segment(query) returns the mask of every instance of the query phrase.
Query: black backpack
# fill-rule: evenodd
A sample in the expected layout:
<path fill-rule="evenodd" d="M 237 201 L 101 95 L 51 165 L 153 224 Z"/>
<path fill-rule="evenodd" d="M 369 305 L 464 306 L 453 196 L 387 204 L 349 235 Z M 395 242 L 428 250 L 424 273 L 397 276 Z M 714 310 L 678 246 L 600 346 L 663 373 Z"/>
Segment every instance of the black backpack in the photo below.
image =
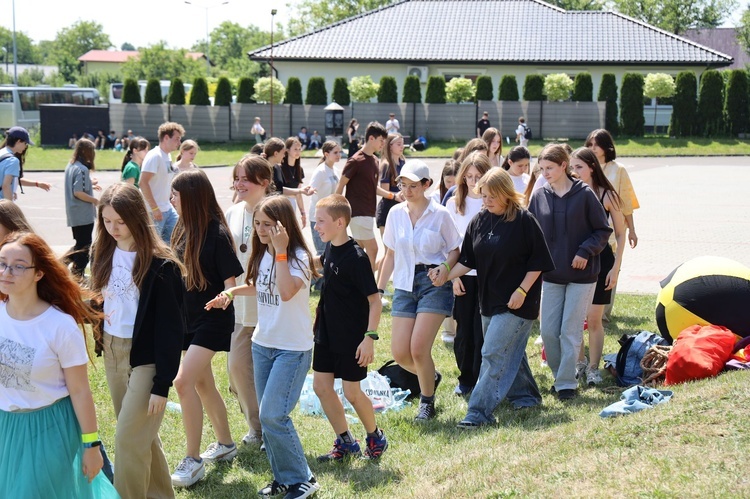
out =
<path fill-rule="evenodd" d="M 19 181 L 18 185 L 21 193 L 23 194 L 24 193 L 22 185 L 20 184 L 20 180 L 23 176 L 23 165 L 24 164 L 20 163 L 19 177 Z M 12 153 L 5 153 L 7 154 L 0 155 L 0 163 L 11 157 L 15 157 L 16 156 Z"/>
<path fill-rule="evenodd" d="M 532 140 L 533 138 L 533 134 L 531 128 L 525 124 L 521 124 L 524 129 L 524 138 L 527 140 Z"/>

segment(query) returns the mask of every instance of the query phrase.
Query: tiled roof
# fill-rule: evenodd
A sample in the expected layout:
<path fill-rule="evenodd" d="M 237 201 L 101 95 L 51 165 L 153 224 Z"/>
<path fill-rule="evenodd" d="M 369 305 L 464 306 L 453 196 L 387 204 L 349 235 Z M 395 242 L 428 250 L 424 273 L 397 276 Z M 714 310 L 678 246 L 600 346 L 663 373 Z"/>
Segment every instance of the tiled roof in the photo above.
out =
<path fill-rule="evenodd" d="M 99 62 L 122 63 L 126 62 L 130 58 L 139 56 L 139 51 L 120 51 L 98 50 L 91 50 L 77 59 L 81 62 Z M 186 56 L 196 60 L 204 58 L 204 54 L 200 52 L 187 52 Z"/>
<path fill-rule="evenodd" d="M 538 0 L 403 0 L 273 45 L 273 55 L 276 60 L 368 61 L 391 62 L 486 62 L 516 64 L 548 63 L 557 64 L 658 64 L 726 66 L 732 62 L 731 57 L 618 13 L 599 11 L 566 11 Z M 270 57 L 269 45 L 249 52 L 250 59 L 264 60 Z"/>

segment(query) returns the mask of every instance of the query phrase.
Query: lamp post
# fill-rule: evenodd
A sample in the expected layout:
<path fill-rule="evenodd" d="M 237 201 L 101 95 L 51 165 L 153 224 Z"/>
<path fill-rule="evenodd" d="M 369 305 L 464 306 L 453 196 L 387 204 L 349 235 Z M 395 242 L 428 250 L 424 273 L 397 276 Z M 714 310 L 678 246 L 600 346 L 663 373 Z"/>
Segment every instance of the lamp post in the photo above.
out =
<path fill-rule="evenodd" d="M 272 9 L 271 14 L 272 18 L 271 33 L 270 62 L 270 136 L 273 137 L 273 80 L 274 76 L 273 57 L 273 45 L 274 23 L 274 17 L 277 13 L 277 9 Z"/>
<path fill-rule="evenodd" d="M 210 38 L 208 20 L 208 11 L 210 8 L 217 7 L 228 4 L 229 2 L 228 0 L 223 2 L 219 4 L 211 5 L 200 5 L 194 2 L 189 1 L 185 0 L 184 3 L 190 5 L 201 8 L 205 9 L 205 20 L 206 42 L 206 54 L 207 76 L 210 76 Z"/>
<path fill-rule="evenodd" d="M 14 68 L 14 83 L 17 87 L 18 83 L 17 76 L 18 76 L 17 71 L 17 47 L 16 38 L 15 15 L 15 0 L 13 0 L 12 3 L 13 32 L 13 46 Z"/>

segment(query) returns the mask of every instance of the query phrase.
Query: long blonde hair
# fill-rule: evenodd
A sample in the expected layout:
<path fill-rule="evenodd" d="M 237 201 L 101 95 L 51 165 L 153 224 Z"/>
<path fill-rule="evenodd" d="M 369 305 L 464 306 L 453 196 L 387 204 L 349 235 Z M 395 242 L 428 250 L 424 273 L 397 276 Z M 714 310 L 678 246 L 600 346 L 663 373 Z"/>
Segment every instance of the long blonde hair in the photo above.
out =
<path fill-rule="evenodd" d="M 517 192 L 513 182 L 508 172 L 501 168 L 492 168 L 489 172 L 484 175 L 477 184 L 475 188 L 475 192 L 480 193 L 486 193 L 495 197 L 505 200 L 506 204 L 505 210 L 502 216 L 505 221 L 510 222 L 514 220 L 517 215 L 523 208 L 523 195 Z"/>
<path fill-rule="evenodd" d="M 456 177 L 456 183 L 455 200 L 456 210 L 460 215 L 464 215 L 469 187 L 465 180 L 465 176 L 470 167 L 475 167 L 479 172 L 482 177 L 492 168 L 488 156 L 482 152 L 477 151 L 468 155 L 463 161 Z"/>

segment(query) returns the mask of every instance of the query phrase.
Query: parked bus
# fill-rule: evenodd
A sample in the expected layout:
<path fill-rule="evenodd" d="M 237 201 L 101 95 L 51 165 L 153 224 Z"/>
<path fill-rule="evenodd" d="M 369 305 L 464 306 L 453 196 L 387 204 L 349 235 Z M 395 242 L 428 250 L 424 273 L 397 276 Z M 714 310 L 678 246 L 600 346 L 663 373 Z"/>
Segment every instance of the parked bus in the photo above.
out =
<path fill-rule="evenodd" d="M 122 103 L 122 95 L 124 83 L 110 83 L 109 103 Z M 162 100 L 165 101 L 168 95 L 171 84 L 171 80 L 161 80 L 160 84 L 162 96 Z M 145 98 L 145 91 L 148 82 L 145 80 L 138 81 L 141 98 L 141 102 L 143 102 Z M 192 84 L 186 83 L 185 82 L 184 87 L 187 96 L 192 88 Z"/>
<path fill-rule="evenodd" d="M 100 93 L 94 88 L 83 88 L 72 85 L 61 87 L 40 86 L 34 87 L 18 87 L 10 85 L 0 85 L 0 128 L 5 129 L 15 126 L 22 126 L 28 129 L 40 123 L 39 105 L 44 104 L 71 104 L 93 106 L 100 104 Z"/>

